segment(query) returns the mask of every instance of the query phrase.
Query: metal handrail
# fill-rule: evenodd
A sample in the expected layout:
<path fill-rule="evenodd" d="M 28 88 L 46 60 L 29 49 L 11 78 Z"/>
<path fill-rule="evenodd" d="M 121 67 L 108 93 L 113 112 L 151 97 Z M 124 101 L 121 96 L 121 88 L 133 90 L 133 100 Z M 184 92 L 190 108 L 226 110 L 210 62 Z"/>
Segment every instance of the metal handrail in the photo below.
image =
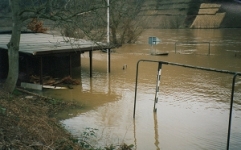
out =
<path fill-rule="evenodd" d="M 212 68 L 207 68 L 198 66 L 194 66 L 182 64 L 170 62 L 164 61 L 146 60 L 140 60 L 137 62 L 136 71 L 136 77 L 135 90 L 134 105 L 133 118 L 135 118 L 136 105 L 137 91 L 138 77 L 139 63 L 142 62 L 151 62 L 158 63 L 158 70 L 162 68 L 160 66 L 163 64 L 167 65 L 171 65 L 183 67 L 194 69 L 209 71 L 221 73 L 232 74 L 233 76 L 232 88 L 231 93 L 230 107 L 229 116 L 228 132 L 227 139 L 227 150 L 229 150 L 230 137 L 231 133 L 231 127 L 232 115 L 233 105 L 233 101 L 235 86 L 236 77 L 239 76 L 241 76 L 241 72 L 234 72 L 226 70 L 220 70 Z M 154 112 L 156 112 L 155 103 L 157 102 L 156 98 L 156 94 L 155 96 L 154 105 Z M 160 75 L 159 72 L 158 75 Z M 159 76 L 158 79 L 159 81 Z"/>
<path fill-rule="evenodd" d="M 208 55 L 210 55 L 210 42 L 194 42 L 189 41 L 185 42 L 175 42 L 175 54 L 176 52 L 176 46 L 179 44 L 184 44 L 182 45 L 187 44 L 208 44 L 209 48 L 208 46 Z"/>

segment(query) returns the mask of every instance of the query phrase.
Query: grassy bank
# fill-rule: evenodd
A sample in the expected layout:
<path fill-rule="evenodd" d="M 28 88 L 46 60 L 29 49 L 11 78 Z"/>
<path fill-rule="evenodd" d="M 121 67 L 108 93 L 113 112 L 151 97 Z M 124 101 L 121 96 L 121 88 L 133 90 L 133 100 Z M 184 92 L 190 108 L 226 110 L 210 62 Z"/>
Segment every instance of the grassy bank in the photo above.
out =
<path fill-rule="evenodd" d="M 119 145 L 114 145 L 110 144 L 109 146 L 102 148 L 95 148 L 95 146 L 88 143 L 88 139 L 92 138 L 92 132 L 86 134 L 79 139 L 74 138 L 59 122 L 54 116 L 56 116 L 58 112 L 69 109 L 81 109 L 82 106 L 78 105 L 74 103 L 62 101 L 61 100 L 44 97 L 19 88 L 11 95 L 3 92 L 0 84 L 0 150 L 81 150 L 85 149 L 90 150 L 132 150 L 134 147 L 134 145 L 129 145 L 122 143 Z"/>
<path fill-rule="evenodd" d="M 27 93 L 17 90 L 11 95 L 7 94 L 0 90 L 0 150 L 19 149 L 29 150 L 34 149 L 70 149 L 76 149 L 80 150 L 82 149 L 78 144 L 76 140 L 65 130 L 53 116 L 60 111 L 67 108 L 76 107 L 80 107 L 72 103 L 69 103 L 58 100 L 47 98 L 41 97 Z"/>

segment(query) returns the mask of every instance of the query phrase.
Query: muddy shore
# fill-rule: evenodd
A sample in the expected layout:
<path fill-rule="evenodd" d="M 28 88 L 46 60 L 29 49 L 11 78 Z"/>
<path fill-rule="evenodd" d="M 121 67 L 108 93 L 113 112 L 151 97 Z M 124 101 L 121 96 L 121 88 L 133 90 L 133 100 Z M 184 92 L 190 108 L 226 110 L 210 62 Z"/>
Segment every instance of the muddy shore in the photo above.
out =
<path fill-rule="evenodd" d="M 2 89 L 0 89 L 0 150 L 17 149 L 31 150 L 34 149 L 76 149 L 80 150 L 82 149 L 78 144 L 77 140 L 72 137 L 61 125 L 54 117 L 58 112 L 67 108 L 80 107 L 73 103 L 65 102 L 56 99 L 52 99 L 38 96 L 27 92 L 23 92 L 23 90 L 17 89 L 11 94 L 4 93 Z"/>

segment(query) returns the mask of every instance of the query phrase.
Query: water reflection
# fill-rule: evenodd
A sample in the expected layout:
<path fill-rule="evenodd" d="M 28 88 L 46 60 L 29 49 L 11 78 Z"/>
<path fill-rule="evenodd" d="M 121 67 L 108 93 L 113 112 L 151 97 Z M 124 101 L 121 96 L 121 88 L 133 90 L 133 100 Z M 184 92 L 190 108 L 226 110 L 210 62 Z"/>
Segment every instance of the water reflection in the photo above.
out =
<path fill-rule="evenodd" d="M 155 138 L 155 143 L 154 143 L 156 147 L 156 150 L 160 150 L 159 143 L 159 138 L 158 129 L 158 125 L 157 114 L 155 113 L 153 113 L 154 123 L 154 127 L 155 135 L 154 140 Z"/>
<path fill-rule="evenodd" d="M 238 71 L 241 72 L 241 57 L 237 57 L 234 53 L 241 53 L 241 38 L 239 34 L 241 29 L 191 30 L 182 29 L 180 30 L 148 30 L 141 36 L 137 44 L 129 45 L 125 45 L 114 52 L 111 57 L 112 61 L 111 71 L 110 75 L 106 73 L 106 54 L 99 52 L 93 53 L 93 78 L 89 79 L 89 65 L 88 54 L 82 54 L 82 68 L 74 70 L 74 77 L 81 80 L 81 86 L 75 86 L 73 90 L 60 91 L 54 90 L 44 91 L 42 94 L 68 100 L 74 100 L 84 104 L 85 110 L 75 110 L 75 112 L 65 112 L 65 116 L 61 116 L 63 125 L 74 135 L 79 137 L 86 127 L 96 128 L 100 130 L 96 133 L 98 138 L 95 143 L 98 146 L 105 146 L 112 143 L 117 144 L 124 142 L 128 144 L 135 144 L 137 150 L 152 149 L 183 149 L 187 150 L 200 149 L 225 149 L 228 125 L 229 105 L 231 90 L 232 76 L 224 74 L 203 71 L 173 66 L 163 65 L 159 96 L 159 101 L 156 106 L 157 108 L 157 113 L 153 115 L 153 102 L 155 97 L 156 79 L 156 72 L 157 64 L 149 63 L 142 63 L 140 67 L 137 103 L 136 120 L 132 119 L 133 109 L 136 63 L 141 59 L 159 60 L 217 69 L 222 70 Z M 241 130 L 240 126 L 241 122 L 241 79 L 239 76 L 235 90 L 234 107 L 231 140 L 231 149 L 238 149 L 241 145 Z M 198 55 L 206 53 L 207 45 L 202 45 L 182 48 L 184 52 L 188 48 L 186 52 L 190 52 L 190 54 L 175 53 L 175 42 L 200 41 L 210 42 L 211 46 L 211 55 Z M 155 45 L 155 49 L 159 52 L 169 52 L 169 56 L 150 56 L 150 46 L 148 46 L 147 39 L 151 36 L 155 36 L 161 39 L 162 43 Z M 127 64 L 127 69 L 123 70 L 123 64 Z"/>

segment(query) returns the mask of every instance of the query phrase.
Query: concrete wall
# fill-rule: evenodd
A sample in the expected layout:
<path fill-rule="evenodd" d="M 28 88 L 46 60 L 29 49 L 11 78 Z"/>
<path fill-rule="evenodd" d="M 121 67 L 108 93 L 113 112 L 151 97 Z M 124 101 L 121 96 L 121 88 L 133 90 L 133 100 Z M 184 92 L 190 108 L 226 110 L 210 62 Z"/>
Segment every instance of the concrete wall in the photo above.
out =
<path fill-rule="evenodd" d="M 221 5 L 219 4 L 212 4 L 205 3 L 201 4 L 198 14 L 190 27 L 191 28 L 219 28 L 224 18 L 226 13 L 221 13 L 217 12 L 220 10 Z"/>

